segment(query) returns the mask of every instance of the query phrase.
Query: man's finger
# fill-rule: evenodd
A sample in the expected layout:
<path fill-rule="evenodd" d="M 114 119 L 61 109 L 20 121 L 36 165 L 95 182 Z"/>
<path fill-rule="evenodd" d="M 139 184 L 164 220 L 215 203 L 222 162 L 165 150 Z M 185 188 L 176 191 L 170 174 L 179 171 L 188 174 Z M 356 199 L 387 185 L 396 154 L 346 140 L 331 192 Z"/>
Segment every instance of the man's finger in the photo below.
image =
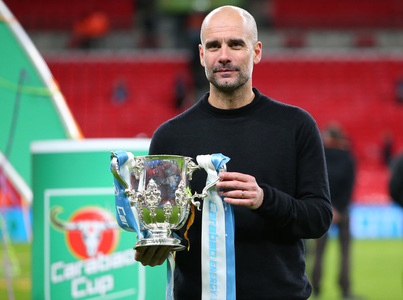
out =
<path fill-rule="evenodd" d="M 220 171 L 219 176 L 222 180 L 228 180 L 226 181 L 233 180 L 246 182 L 249 181 L 251 176 L 249 175 L 236 172 L 221 172 Z"/>

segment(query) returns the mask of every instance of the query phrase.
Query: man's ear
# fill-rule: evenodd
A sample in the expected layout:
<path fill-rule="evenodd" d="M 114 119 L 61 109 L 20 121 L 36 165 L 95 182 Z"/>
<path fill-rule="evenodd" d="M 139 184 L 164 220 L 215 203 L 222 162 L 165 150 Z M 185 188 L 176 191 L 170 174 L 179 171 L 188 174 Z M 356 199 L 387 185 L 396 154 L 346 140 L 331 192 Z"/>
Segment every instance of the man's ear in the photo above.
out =
<path fill-rule="evenodd" d="M 204 53 L 202 44 L 199 44 L 199 52 L 200 62 L 203 67 L 205 67 L 204 60 Z"/>
<path fill-rule="evenodd" d="M 259 41 L 255 43 L 254 48 L 254 58 L 253 60 L 254 64 L 258 64 L 261 60 L 262 56 L 262 43 Z"/>

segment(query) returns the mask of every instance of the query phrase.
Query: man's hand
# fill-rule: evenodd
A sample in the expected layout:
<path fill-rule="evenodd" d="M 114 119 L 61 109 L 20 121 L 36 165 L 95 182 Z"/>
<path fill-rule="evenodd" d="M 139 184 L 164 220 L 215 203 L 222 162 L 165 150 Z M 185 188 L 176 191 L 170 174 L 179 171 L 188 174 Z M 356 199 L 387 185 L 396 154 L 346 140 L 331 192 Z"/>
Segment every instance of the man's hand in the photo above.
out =
<path fill-rule="evenodd" d="M 333 208 L 333 221 L 332 219 L 333 224 L 337 224 L 339 223 L 341 219 L 341 215 L 339 211 L 334 207 Z"/>
<path fill-rule="evenodd" d="M 216 186 L 220 189 L 219 195 L 224 197 L 224 201 L 231 204 L 236 205 L 244 206 L 249 208 L 253 210 L 258 208 L 262 205 L 264 194 L 262 189 L 258 185 L 255 178 L 250 175 L 234 172 L 222 172 L 218 174 L 223 181 L 218 182 Z"/>
<path fill-rule="evenodd" d="M 151 266 L 153 267 L 158 265 L 162 265 L 167 258 L 172 248 L 171 246 L 143 246 L 136 249 L 135 250 L 135 254 L 134 258 L 135 260 L 140 262 L 143 266 Z"/>

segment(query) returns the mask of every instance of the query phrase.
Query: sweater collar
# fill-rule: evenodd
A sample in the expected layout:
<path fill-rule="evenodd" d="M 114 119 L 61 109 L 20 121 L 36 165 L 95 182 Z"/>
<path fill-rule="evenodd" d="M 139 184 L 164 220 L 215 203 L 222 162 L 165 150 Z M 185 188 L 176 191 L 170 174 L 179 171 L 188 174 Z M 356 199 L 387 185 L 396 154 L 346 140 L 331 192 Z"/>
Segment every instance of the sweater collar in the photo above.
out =
<path fill-rule="evenodd" d="M 200 106 L 203 110 L 207 110 L 216 114 L 225 115 L 236 115 L 241 114 L 251 109 L 256 106 L 259 101 L 260 103 L 261 97 L 261 93 L 255 88 L 253 88 L 253 93 L 254 91 L 255 96 L 252 102 L 242 107 L 234 109 L 220 109 L 213 106 L 208 102 L 209 94 L 211 93 L 207 92 L 200 100 Z"/>

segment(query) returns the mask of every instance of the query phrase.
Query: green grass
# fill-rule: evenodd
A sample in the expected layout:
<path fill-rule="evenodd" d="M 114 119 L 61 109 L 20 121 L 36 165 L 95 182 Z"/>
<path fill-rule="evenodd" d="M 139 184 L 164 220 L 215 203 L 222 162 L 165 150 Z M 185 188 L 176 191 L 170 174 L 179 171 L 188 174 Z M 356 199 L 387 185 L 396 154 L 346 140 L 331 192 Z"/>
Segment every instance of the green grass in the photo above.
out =
<path fill-rule="evenodd" d="M 397 240 L 353 240 L 351 251 L 351 285 L 352 293 L 363 297 L 367 300 L 394 300 L 403 299 L 403 241 Z M 340 290 L 338 284 L 338 277 L 340 257 L 339 245 L 337 240 L 331 239 L 327 246 L 324 259 L 322 283 L 320 300 L 335 300 L 342 299 Z M 313 261 L 313 241 L 309 241 L 307 246 L 310 254 L 307 257 L 308 275 L 311 276 L 311 268 Z M 316 299 L 312 296 L 311 299 Z"/>
<path fill-rule="evenodd" d="M 9 247 L 10 255 L 11 259 L 13 263 L 12 272 L 12 280 L 14 299 L 19 300 L 28 300 L 32 298 L 30 297 L 31 291 L 31 246 L 28 244 L 13 244 Z M 0 251 L 0 299 L 4 300 L 9 299 L 8 296 L 4 270 L 4 252 L 1 246 Z"/>
<path fill-rule="evenodd" d="M 403 299 L 403 241 L 397 240 L 355 240 L 352 244 L 352 289 L 354 294 L 365 296 L 365 300 L 394 300 Z M 26 244 L 12 244 L 12 252 L 18 267 L 14 269 L 14 275 L 12 279 L 15 299 L 20 300 L 30 300 L 31 282 L 30 274 L 31 270 L 31 258 L 30 245 Z M 330 240 L 326 249 L 324 265 L 324 273 L 322 281 L 322 295 L 320 300 L 336 300 L 341 299 L 337 283 L 339 257 L 338 244 L 336 240 Z M 3 249 L 0 247 L 0 299 L 4 300 L 8 299 L 6 286 L 6 282 L 4 277 L 3 254 Z M 308 270 L 308 274 L 310 274 L 309 266 L 312 264 L 312 252 L 307 258 Z M 308 241 L 308 249 L 312 248 L 312 241 Z"/>

